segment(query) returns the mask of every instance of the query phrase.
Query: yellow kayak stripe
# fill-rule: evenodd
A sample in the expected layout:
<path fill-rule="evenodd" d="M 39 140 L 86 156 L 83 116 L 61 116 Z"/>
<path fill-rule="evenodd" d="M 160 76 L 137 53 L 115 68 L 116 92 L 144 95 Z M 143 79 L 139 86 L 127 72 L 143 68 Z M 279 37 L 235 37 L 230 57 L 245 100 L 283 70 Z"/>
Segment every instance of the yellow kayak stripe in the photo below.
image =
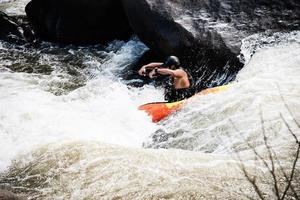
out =
<path fill-rule="evenodd" d="M 180 105 L 178 104 L 182 104 L 184 100 L 180 101 L 179 101 L 171 103 L 167 103 L 165 104 L 168 109 L 170 109 L 174 107 Z"/>

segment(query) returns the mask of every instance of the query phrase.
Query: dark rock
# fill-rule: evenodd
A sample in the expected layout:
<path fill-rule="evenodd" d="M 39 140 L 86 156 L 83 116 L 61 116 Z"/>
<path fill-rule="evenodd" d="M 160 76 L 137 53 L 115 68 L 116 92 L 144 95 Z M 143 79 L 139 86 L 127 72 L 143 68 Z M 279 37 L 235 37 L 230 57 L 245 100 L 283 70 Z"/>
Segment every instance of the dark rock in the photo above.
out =
<path fill-rule="evenodd" d="M 25 198 L 17 196 L 17 195 L 9 191 L 0 189 L 0 200 L 25 200 Z"/>
<path fill-rule="evenodd" d="M 1 26 L 0 33 L 0 39 L 3 40 L 8 40 L 8 41 L 16 39 L 17 37 L 21 37 L 21 33 L 19 30 L 19 26 L 8 16 L 4 13 L 0 11 L 0 28 Z"/>
<path fill-rule="evenodd" d="M 225 83 L 233 79 L 236 73 L 242 66 L 236 56 L 239 54 L 242 39 L 252 34 L 265 31 L 275 31 L 294 30 L 300 28 L 300 1 L 296 0 L 289 0 L 285 1 L 277 0 L 243 0 L 239 1 L 225 0 L 126 0 L 122 0 L 131 27 L 141 40 L 151 49 L 165 56 L 174 54 L 181 58 L 183 65 L 189 69 L 198 82 L 198 87 L 213 86 Z M 217 80 L 224 74 L 227 76 L 222 80 Z"/>
<path fill-rule="evenodd" d="M 279 31 L 286 30 L 296 30 L 300 28 L 300 2 L 297 0 L 289 0 L 285 1 L 275 0 L 242 0 L 237 2 L 229 0 L 147 0 L 142 0 L 136 1 L 126 0 L 122 0 L 131 25 L 134 31 L 140 38 L 144 42 L 152 49 L 159 50 L 167 55 L 180 52 L 185 47 L 189 47 L 193 46 L 194 42 L 199 42 L 204 47 L 210 47 L 215 50 L 222 50 L 226 47 L 230 49 L 233 53 L 238 54 L 241 40 L 246 36 L 255 33 L 267 30 Z"/>
<path fill-rule="evenodd" d="M 38 39 L 35 34 L 32 27 L 31 26 L 28 20 L 27 16 L 12 16 L 11 19 L 19 26 L 19 30 L 21 30 L 21 33 L 23 37 L 23 39 L 32 44 L 34 44 L 38 42 Z"/>
<path fill-rule="evenodd" d="M 122 5 L 121 0 L 33 0 L 28 3 L 25 9 L 27 15 L 32 24 L 37 35 L 45 40 L 56 41 L 63 43 L 86 44 L 99 43 L 105 43 L 117 39 L 126 40 L 131 36 L 132 31 L 129 25 Z"/>
<path fill-rule="evenodd" d="M 159 77 L 154 80 L 155 79 L 151 79 L 147 76 L 140 76 L 138 73 L 138 71 L 141 67 L 142 66 L 147 64 L 151 62 L 156 62 L 163 61 L 165 58 L 161 55 L 157 53 L 158 52 L 151 50 L 147 50 L 142 56 L 136 63 L 132 63 L 132 65 L 127 68 L 122 74 L 122 78 L 125 80 L 127 80 L 130 86 L 137 87 L 141 87 L 145 85 L 146 84 L 150 84 L 162 85 L 160 84 L 164 81 L 163 77 Z"/>
<path fill-rule="evenodd" d="M 0 40 L 4 40 L 13 43 L 18 44 L 22 44 L 29 43 L 33 44 L 37 42 L 36 38 L 33 32 L 31 27 L 29 25 L 26 17 L 24 16 L 9 16 L 4 13 L 0 11 L 0 28 L 1 26 L 0 33 Z"/>

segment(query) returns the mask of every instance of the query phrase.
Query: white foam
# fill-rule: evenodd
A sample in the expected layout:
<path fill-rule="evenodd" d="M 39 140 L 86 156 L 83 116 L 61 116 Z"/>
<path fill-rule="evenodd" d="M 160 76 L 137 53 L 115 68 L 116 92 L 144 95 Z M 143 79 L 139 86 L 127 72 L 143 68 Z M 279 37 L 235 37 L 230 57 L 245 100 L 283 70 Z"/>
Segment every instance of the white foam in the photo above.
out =
<path fill-rule="evenodd" d="M 260 147 L 264 147 L 262 128 L 264 125 L 270 144 L 276 148 L 284 148 L 287 141 L 294 145 L 294 139 L 288 130 L 283 120 L 280 115 L 284 118 L 295 133 L 300 139 L 300 130 L 292 119 L 295 118 L 299 123 L 300 98 L 300 52 L 299 33 L 297 38 L 294 33 L 284 35 L 294 37 L 294 39 L 281 41 L 265 46 L 256 49 L 255 53 L 248 57 L 247 65 L 239 72 L 236 80 L 227 91 L 200 97 L 193 102 L 188 104 L 179 112 L 173 115 L 163 123 L 164 125 L 162 138 L 169 138 L 165 141 L 155 145 L 160 145 L 167 148 L 182 148 L 214 153 L 229 154 L 235 151 L 239 152 L 250 149 L 248 143 L 254 146 Z M 291 114 L 285 104 L 287 104 L 292 113 Z M 174 137 L 177 133 L 181 136 Z M 264 124 L 260 121 L 263 120 Z"/>
<path fill-rule="evenodd" d="M 25 7 L 30 0 L 0 0 L 0 4 L 4 4 L 4 10 L 3 10 L 6 14 L 11 15 L 25 15 Z"/>
<path fill-rule="evenodd" d="M 24 152 L 28 152 L 37 147 L 53 142 L 61 141 L 80 140 L 95 140 L 115 144 L 134 147 L 141 147 L 143 141 L 156 129 L 156 125 L 152 123 L 149 117 L 143 112 L 136 108 L 143 103 L 162 100 L 163 96 L 162 90 L 157 89 L 152 86 L 147 86 L 140 88 L 132 88 L 127 86 L 116 77 L 120 70 L 125 69 L 128 63 L 133 62 L 145 51 L 145 46 L 133 40 L 126 43 L 122 43 L 120 49 L 116 52 L 110 52 L 110 57 L 106 62 L 101 63 L 93 58 L 86 59 L 88 63 L 85 70 L 93 74 L 92 78 L 86 82 L 86 85 L 64 96 L 56 96 L 46 90 L 53 81 L 62 81 L 61 71 L 56 65 L 54 72 L 50 75 L 29 74 L 3 71 L 0 75 L 0 156 L 0 169 L 6 167 L 13 158 L 17 155 Z M 42 56 L 42 60 L 48 60 Z"/>

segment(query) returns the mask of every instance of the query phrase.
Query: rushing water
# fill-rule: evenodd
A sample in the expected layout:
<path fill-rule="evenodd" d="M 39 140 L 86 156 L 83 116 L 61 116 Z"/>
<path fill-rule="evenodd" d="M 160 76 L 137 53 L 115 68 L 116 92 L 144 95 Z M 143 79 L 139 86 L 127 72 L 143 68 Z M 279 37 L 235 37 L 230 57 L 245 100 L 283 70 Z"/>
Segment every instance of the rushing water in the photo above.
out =
<path fill-rule="evenodd" d="M 274 137 L 278 142 L 286 140 L 275 133 L 284 130 L 284 123 L 281 119 L 280 114 L 287 118 L 294 117 L 299 121 L 299 106 L 300 83 L 298 75 L 300 70 L 299 49 L 300 38 L 299 31 L 287 34 L 282 34 L 278 33 L 269 37 L 262 35 L 254 35 L 244 40 L 243 44 L 242 51 L 246 66 L 238 74 L 236 81 L 232 82 L 229 90 L 218 94 L 206 96 L 195 100 L 187 105 L 184 110 L 171 117 L 164 122 L 162 127 L 152 136 L 152 140 L 146 143 L 146 146 L 165 148 L 176 148 L 219 153 L 226 153 L 230 152 L 236 148 L 246 148 L 247 143 L 243 142 L 246 138 L 251 138 L 251 143 L 259 146 L 262 127 L 261 121 L 266 121 L 266 128 L 272 127 L 274 133 Z M 293 112 L 291 117 L 287 112 L 286 104 L 288 104 Z M 236 138 L 237 134 L 242 137 Z"/>
<path fill-rule="evenodd" d="M 116 76 L 127 66 L 129 62 L 133 62 L 145 49 L 145 45 L 133 40 L 127 43 L 121 42 L 116 42 L 106 47 L 73 48 L 69 47 L 61 48 L 48 44 L 44 44 L 41 49 L 31 50 L 25 47 L 20 48 L 3 43 L 0 53 L 2 57 L 0 80 L 1 108 L 1 130 L 2 136 L 1 141 L 2 145 L 1 152 L 9 160 L 18 153 L 30 150 L 35 146 L 57 141 L 74 139 L 81 140 L 96 140 L 104 142 L 138 147 L 147 136 L 155 130 L 155 126 L 144 113 L 138 111 L 137 106 L 143 103 L 156 100 L 162 98 L 162 91 L 150 86 L 139 89 L 129 87 Z M 1 161 L 2 167 L 7 165 L 5 159 Z M 15 147 L 14 151 L 10 147 Z"/>
<path fill-rule="evenodd" d="M 0 0 L 0 10 L 10 15 L 25 15 L 25 8 L 26 4 L 31 0 Z"/>
<path fill-rule="evenodd" d="M 19 46 L 0 41 L 0 173 L 0 186 L 5 186 L 32 199 L 247 199 L 247 195 L 257 199 L 254 191 L 237 164 L 242 161 L 249 174 L 255 174 L 260 187 L 268 199 L 275 198 L 271 178 L 263 163 L 254 153 L 258 152 L 261 158 L 268 160 L 268 145 L 276 156 L 276 163 L 281 166 L 289 173 L 294 159 L 296 145 L 292 133 L 300 139 L 300 32 L 291 32 L 272 35 L 254 35 L 244 39 L 241 57 L 245 61 L 245 66 L 227 91 L 198 98 L 186 105 L 184 109 L 158 124 L 153 124 L 146 114 L 137 110 L 139 104 L 163 100 L 163 90 L 150 85 L 139 88 L 130 87 L 120 75 L 144 53 L 146 47 L 135 38 L 127 42 L 116 41 L 106 46 L 99 45 L 86 47 L 64 46 L 43 42 L 40 47 Z M 300 192 L 299 164 L 297 164 L 295 180 L 292 185 Z M 141 147 L 162 148 L 167 149 L 146 149 Z M 282 170 L 276 175 L 281 176 Z M 25 5 L 19 2 L 20 7 Z M 284 186 L 284 181 L 279 183 Z"/>

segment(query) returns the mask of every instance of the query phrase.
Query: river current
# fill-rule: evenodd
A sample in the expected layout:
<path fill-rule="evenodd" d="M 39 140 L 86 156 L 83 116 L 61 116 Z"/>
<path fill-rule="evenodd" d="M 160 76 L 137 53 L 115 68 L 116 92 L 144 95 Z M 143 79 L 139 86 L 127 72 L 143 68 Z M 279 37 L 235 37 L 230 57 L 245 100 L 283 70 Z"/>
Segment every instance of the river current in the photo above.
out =
<path fill-rule="evenodd" d="M 152 123 L 150 117 L 137 109 L 139 105 L 150 102 L 163 100 L 163 88 L 156 88 L 150 84 L 139 88 L 131 87 L 129 83 L 139 80 L 123 80 L 121 74 L 146 51 L 147 47 L 134 37 L 129 42 L 115 41 L 105 46 L 98 45 L 81 47 L 69 45 L 65 46 L 44 42 L 37 48 L 27 45 L 21 46 L 0 41 L 0 186 L 8 188 L 31 199 L 237 199 L 258 198 L 250 182 L 245 178 L 244 169 L 251 175 L 257 176 L 257 182 L 267 199 L 275 198 L 272 178 L 262 160 L 270 159 L 269 149 L 277 165 L 287 173 L 291 172 L 297 147 L 294 135 L 300 140 L 300 31 L 290 33 L 262 34 L 253 35 L 243 40 L 241 55 L 245 65 L 227 91 L 200 97 L 188 104 L 180 111 L 158 124 Z M 0 8 L 10 14 L 23 14 L 24 2 L 0 1 Z M 294 181 L 292 185 L 296 191 L 300 191 L 300 166 L 298 161 Z M 282 177 L 282 171 L 278 170 L 277 177 Z M 279 185 L 286 185 L 283 180 Z"/>

